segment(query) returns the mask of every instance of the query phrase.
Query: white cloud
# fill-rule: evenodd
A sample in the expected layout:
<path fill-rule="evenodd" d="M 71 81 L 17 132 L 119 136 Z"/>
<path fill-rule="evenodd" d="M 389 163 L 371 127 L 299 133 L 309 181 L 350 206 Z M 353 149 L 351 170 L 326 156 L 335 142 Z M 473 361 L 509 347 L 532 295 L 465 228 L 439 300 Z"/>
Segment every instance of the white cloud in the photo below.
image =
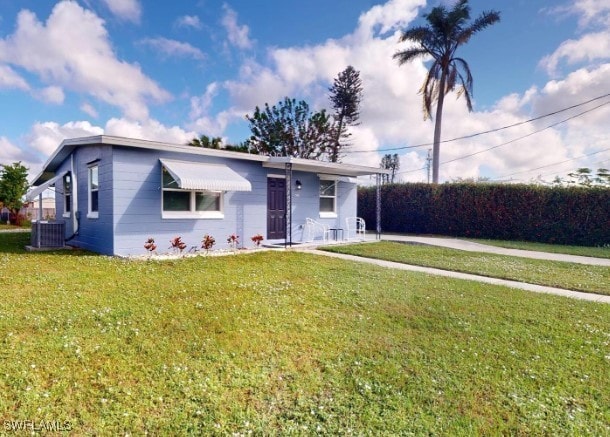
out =
<path fill-rule="evenodd" d="M 55 122 L 49 122 L 35 123 L 27 137 L 29 146 L 36 150 L 46 157 L 50 155 L 59 145 L 65 139 L 91 136 L 103 134 L 103 128 L 91 125 L 88 121 L 75 121 L 61 125 Z"/>
<path fill-rule="evenodd" d="M 382 35 L 400 29 L 405 28 L 407 24 L 417 17 L 418 12 L 418 8 L 426 6 L 426 0 L 391 0 L 382 5 L 376 5 L 359 17 L 359 27 L 356 33 L 363 37 L 370 38 L 376 33 Z"/>
<path fill-rule="evenodd" d="M 567 9 L 580 17 L 579 24 L 583 27 L 593 24 L 610 25 L 610 0 L 575 0 Z"/>
<path fill-rule="evenodd" d="M 558 64 L 563 60 L 569 65 L 573 65 L 577 63 L 586 61 L 589 62 L 606 59 L 610 59 L 610 31 L 599 32 L 587 34 L 576 40 L 569 40 L 565 41 L 550 55 L 546 56 L 540 61 L 540 65 L 551 75 L 557 75 Z"/>
<path fill-rule="evenodd" d="M 19 13 L 15 32 L 4 39 L 0 39 L 0 61 L 17 66 L 37 75 L 45 82 L 70 90 L 86 94 L 122 109 L 126 116 L 136 119 L 144 119 L 148 117 L 148 102 L 165 102 L 172 96 L 155 82 L 142 73 L 140 67 L 117 59 L 102 20 L 90 11 L 84 9 L 75 2 L 63 1 L 56 5 L 46 23 L 40 22 L 32 12 L 24 10 Z"/>
<path fill-rule="evenodd" d="M 109 135 L 118 136 L 156 141 L 167 142 L 175 144 L 185 144 L 198 135 L 194 132 L 185 130 L 177 126 L 173 126 L 169 127 L 164 125 L 158 121 L 153 119 L 148 119 L 140 122 L 124 119 L 111 118 L 106 124 L 105 134 Z"/>
<path fill-rule="evenodd" d="M 255 106 L 261 106 L 265 103 L 275 104 L 285 96 L 306 99 L 315 110 L 329 106 L 327 88 L 337 74 L 350 65 L 360 71 L 363 82 L 364 94 L 361 110 L 361 126 L 354 129 L 353 141 L 354 149 L 376 150 L 380 144 L 409 145 L 424 138 L 431 139 L 432 125 L 422 123 L 421 98 L 417 93 L 425 73 L 424 65 L 415 63 L 401 67 L 391 58 L 397 47 L 398 33 L 383 37 L 378 34 L 403 24 L 408 17 L 414 17 L 422 2 L 417 0 L 407 1 L 389 1 L 385 6 L 375 7 L 361 16 L 359 26 L 354 33 L 337 40 L 328 40 L 320 45 L 272 49 L 267 53 L 272 65 L 263 66 L 251 60 L 246 61 L 242 66 L 239 80 L 225 82 L 223 86 L 228 92 L 233 106 L 231 110 L 237 114 L 252 113 Z M 344 161 L 378 166 L 380 158 L 377 153 L 347 155 Z M 392 23 L 392 13 L 397 13 L 396 22 Z"/>
<path fill-rule="evenodd" d="M 161 37 L 156 38 L 149 38 L 141 40 L 140 43 L 148 46 L 160 52 L 165 57 L 173 56 L 178 57 L 190 57 L 197 60 L 205 60 L 205 54 L 199 49 L 188 43 L 182 42 Z"/>
<path fill-rule="evenodd" d="M 73 121 L 61 125 L 55 122 L 39 122 L 34 124 L 25 138 L 26 147 L 21 149 L 14 146 L 5 137 L 0 137 L 0 159 L 13 160 L 28 160 L 34 163 L 29 165 L 32 169 L 31 174 L 37 173 L 41 167 L 41 163 L 45 161 L 65 139 L 103 135 L 119 136 L 180 144 L 184 144 L 197 136 L 195 132 L 185 130 L 176 126 L 166 126 L 154 119 L 148 119 L 141 122 L 118 118 L 111 118 L 104 127 L 94 125 L 87 121 Z"/>
<path fill-rule="evenodd" d="M 99 114 L 98 113 L 96 109 L 90 104 L 86 102 L 79 106 L 81 110 L 93 118 L 97 118 Z"/>
<path fill-rule="evenodd" d="M 202 28 L 202 24 L 198 16 L 192 16 L 187 15 L 180 17 L 175 21 L 175 25 L 178 27 L 191 28 L 196 29 L 198 30 Z"/>
<path fill-rule="evenodd" d="M 0 65 L 0 88 L 13 88 L 23 90 L 29 90 L 29 86 L 25 79 L 24 79 L 11 68 L 6 65 Z"/>
<path fill-rule="evenodd" d="M 352 129 L 352 150 L 368 151 L 363 153 L 348 153 L 343 161 L 378 166 L 383 153 L 398 153 L 401 157 L 401 180 L 426 181 L 425 161 L 429 145 L 420 148 L 386 151 L 382 149 L 428 144 L 432 142 L 434 122 L 423 121 L 421 96 L 418 92 L 427 70 L 421 59 L 399 67 L 392 56 L 399 48 L 398 41 L 400 29 L 407 28 L 425 2 L 418 0 L 392 0 L 382 5 L 375 6 L 360 16 L 358 27 L 351 34 L 316 45 L 269 49 L 267 58 L 270 62 L 264 65 L 248 58 L 242 65 L 238 79 L 217 85 L 228 92 L 231 108 L 216 117 L 208 114 L 195 120 L 192 125 L 205 129 L 222 128 L 227 116 L 248 113 L 265 103 L 275 104 L 285 96 L 305 99 L 316 109 L 328 106 L 327 89 L 333 78 L 349 64 L 360 71 L 364 89 L 360 125 Z M 610 113 L 601 109 L 556 127 L 533 133 L 561 119 L 557 117 L 470 139 L 441 144 L 441 180 L 471 177 L 505 175 L 527 181 L 541 173 L 533 168 L 575 158 L 593 150 L 609 140 L 606 126 Z M 585 100 L 600 90 L 610 90 L 610 67 L 601 64 L 574 72 L 564 80 L 550 82 L 541 89 L 535 87 L 501 98 L 491 110 L 468 112 L 463 98 L 456 100 L 456 94 L 447 95 L 443 117 L 443 139 L 449 139 L 525 121 L 533 115 L 540 115 Z M 557 51 L 557 61 L 586 62 L 600 60 L 601 56 L 592 48 L 579 54 Z M 591 161 L 577 159 L 570 164 L 576 166 Z M 195 100 L 201 107 L 204 100 Z"/>
<path fill-rule="evenodd" d="M 159 51 L 163 57 L 168 57 L 172 56 L 179 57 L 189 57 L 201 61 L 205 60 L 205 53 L 188 43 L 165 38 L 147 38 L 140 41 L 140 43 Z"/>
<path fill-rule="evenodd" d="M 57 86 L 50 86 L 34 92 L 34 96 L 45 102 L 58 105 L 64 103 L 65 95 L 62 88 Z"/>
<path fill-rule="evenodd" d="M 23 150 L 11 143 L 9 139 L 1 135 L 0 140 L 0 164 L 8 164 L 19 161 L 24 161 L 25 157 Z"/>
<path fill-rule="evenodd" d="M 231 109 L 222 111 L 214 115 L 204 115 L 200 117 L 188 124 L 188 127 L 200 133 L 215 137 L 218 136 L 223 136 L 223 134 L 228 125 L 236 120 L 243 119 L 244 113 L 232 107 Z"/>
<path fill-rule="evenodd" d="M 226 4 L 223 5 L 224 15 L 221 22 L 227 33 L 230 44 L 241 49 L 248 49 L 253 46 L 253 42 L 249 37 L 249 27 L 246 25 L 239 26 L 237 19 L 237 13 Z"/>
<path fill-rule="evenodd" d="M 190 115 L 191 119 L 195 119 L 202 116 L 207 114 L 211 106 L 213 100 L 219 91 L 219 87 L 217 82 L 213 82 L 207 86 L 204 95 L 200 96 L 196 96 L 191 98 L 191 110 Z"/>
<path fill-rule="evenodd" d="M 141 16 L 141 6 L 138 0 L 102 0 L 113 14 L 123 20 L 128 21 L 135 23 L 139 23 Z"/>

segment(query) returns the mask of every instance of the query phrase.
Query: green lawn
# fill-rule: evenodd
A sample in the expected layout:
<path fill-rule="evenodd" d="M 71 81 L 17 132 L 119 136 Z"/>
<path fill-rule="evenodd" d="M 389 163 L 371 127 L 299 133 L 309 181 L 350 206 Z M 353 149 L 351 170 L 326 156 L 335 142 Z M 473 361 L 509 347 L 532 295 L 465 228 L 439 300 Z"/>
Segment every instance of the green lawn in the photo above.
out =
<path fill-rule="evenodd" d="M 610 434 L 610 305 L 582 301 L 369 266 L 297 252 L 265 252 L 223 257 L 202 257 L 171 261 L 130 261 L 78 252 L 22 253 L 29 234 L 0 234 L 0 275 L 3 279 L 0 303 L 0 418 L 5 427 L 8 420 L 70 421 L 72 432 L 82 434 L 260 434 L 477 435 L 606 435 Z"/>
<path fill-rule="evenodd" d="M 610 295 L 610 268 L 602 266 L 593 266 L 563 262 L 529 259 L 517 257 L 465 251 L 431 246 L 387 241 L 382 242 L 326 247 L 324 250 L 415 265 L 437 268 L 525 282 L 573 290 Z"/>
<path fill-rule="evenodd" d="M 591 257 L 606 258 L 610 258 L 610 245 L 602 247 L 592 247 L 576 246 L 560 245 L 540 243 L 516 241 L 477 239 L 466 239 L 469 241 L 506 248 L 545 252 L 565 254 Z"/>

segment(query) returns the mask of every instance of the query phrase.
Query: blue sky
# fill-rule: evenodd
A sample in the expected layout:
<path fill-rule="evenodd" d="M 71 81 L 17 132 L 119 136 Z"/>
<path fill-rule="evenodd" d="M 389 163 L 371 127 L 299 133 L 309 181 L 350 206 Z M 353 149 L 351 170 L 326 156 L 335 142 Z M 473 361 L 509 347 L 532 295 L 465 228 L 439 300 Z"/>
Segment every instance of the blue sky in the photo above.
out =
<path fill-rule="evenodd" d="M 390 58 L 401 46 L 397 42 L 400 30 L 422 23 L 421 15 L 440 2 L 420 0 L 250 1 L 201 1 L 83 0 L 76 1 L 0 0 L 0 164 L 23 160 L 34 176 L 63 138 L 106 134 L 182 143 L 201 133 L 223 137 L 228 144 L 244 141 L 250 132 L 244 118 L 256 105 L 275 104 L 285 96 L 306 99 L 316 110 L 328 106 L 327 90 L 334 77 L 349 64 L 361 72 L 364 88 L 360 125 L 353 129 L 353 147 L 343 160 L 376 166 L 387 149 L 410 147 L 431 142 L 433 123 L 423 121 L 419 91 L 427 65 L 419 61 L 400 67 Z M 501 11 L 501 22 L 475 36 L 461 52 L 473 71 L 475 111 L 468 113 L 463 101 L 450 96 L 444 114 L 443 139 L 451 139 L 514 124 L 610 93 L 610 0 L 470 0 L 473 18 L 485 8 Z M 441 180 L 483 176 L 498 180 L 549 180 L 580 167 L 610 167 L 609 106 L 593 107 L 610 101 L 609 96 L 558 115 L 489 134 L 443 144 L 441 155 Z M 425 162 L 428 146 L 391 150 L 401 156 L 401 180 L 425 181 Z"/>

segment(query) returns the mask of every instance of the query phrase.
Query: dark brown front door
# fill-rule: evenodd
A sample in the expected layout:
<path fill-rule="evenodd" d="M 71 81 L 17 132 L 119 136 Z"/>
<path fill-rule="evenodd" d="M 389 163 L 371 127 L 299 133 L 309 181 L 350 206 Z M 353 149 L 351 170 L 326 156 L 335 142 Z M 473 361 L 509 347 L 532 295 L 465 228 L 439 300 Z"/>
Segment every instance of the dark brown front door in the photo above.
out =
<path fill-rule="evenodd" d="M 285 179 L 281 178 L 268 178 L 267 204 L 268 208 L 267 213 L 267 239 L 284 239 L 286 236 L 286 188 Z"/>

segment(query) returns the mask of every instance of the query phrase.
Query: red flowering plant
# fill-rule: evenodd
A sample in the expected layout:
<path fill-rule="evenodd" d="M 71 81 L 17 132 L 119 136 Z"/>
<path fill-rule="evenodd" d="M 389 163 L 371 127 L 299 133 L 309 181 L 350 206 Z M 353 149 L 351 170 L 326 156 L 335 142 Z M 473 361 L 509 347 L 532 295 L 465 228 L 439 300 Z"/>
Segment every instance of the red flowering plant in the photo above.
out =
<path fill-rule="evenodd" d="M 185 249 L 187 245 L 182 240 L 180 236 L 177 236 L 170 240 L 170 244 L 171 244 L 170 248 L 174 250 L 174 251 L 179 250 L 180 254 Z"/>
<path fill-rule="evenodd" d="M 257 234 L 252 237 L 251 236 L 251 241 L 254 243 L 257 248 L 261 246 L 260 245 L 264 238 L 263 237 L 261 234 Z"/>
<path fill-rule="evenodd" d="M 154 238 L 150 237 L 149 237 L 145 243 L 144 246 L 144 247 L 152 256 L 152 253 L 156 251 L 157 246 L 155 243 L 155 242 Z"/>
<path fill-rule="evenodd" d="M 214 237 L 211 236 L 207 234 L 205 234 L 203 238 L 201 247 L 206 250 L 206 253 L 210 251 L 216 242 L 214 238 Z"/>
<path fill-rule="evenodd" d="M 232 250 L 236 250 L 238 245 L 239 245 L 239 236 L 235 234 L 231 234 L 227 239 L 227 243 L 228 243 Z"/>

